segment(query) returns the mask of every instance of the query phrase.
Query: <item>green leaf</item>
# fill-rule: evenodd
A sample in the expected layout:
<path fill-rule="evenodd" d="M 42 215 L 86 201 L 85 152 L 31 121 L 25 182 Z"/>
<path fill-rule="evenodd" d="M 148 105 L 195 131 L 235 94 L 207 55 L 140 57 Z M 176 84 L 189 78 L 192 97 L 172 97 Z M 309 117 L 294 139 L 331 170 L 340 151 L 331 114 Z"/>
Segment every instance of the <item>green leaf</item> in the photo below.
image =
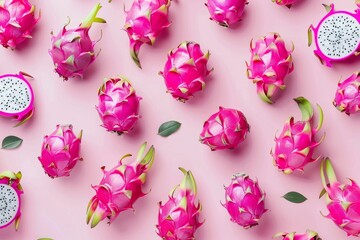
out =
<path fill-rule="evenodd" d="M 319 199 L 320 199 L 324 196 L 322 195 L 325 195 L 327 192 L 325 188 L 323 188 L 319 195 Z"/>
<path fill-rule="evenodd" d="M 40 239 L 36 239 L 39 240 L 54 240 L 51 238 L 38 238 Z"/>
<path fill-rule="evenodd" d="M 306 201 L 308 199 L 301 194 L 297 192 L 291 191 L 293 192 L 289 192 L 287 193 L 282 197 L 289 201 L 293 203 L 301 203 Z"/>
<path fill-rule="evenodd" d="M 182 124 L 176 121 L 169 121 L 164 123 L 159 127 L 158 131 L 158 135 L 162 136 L 163 137 L 167 137 L 171 135 L 177 131 L 180 127 L 181 125 Z"/>
<path fill-rule="evenodd" d="M 13 149 L 17 148 L 22 144 L 23 140 L 21 138 L 14 136 L 8 136 L 4 138 L 2 142 L 2 149 Z"/>

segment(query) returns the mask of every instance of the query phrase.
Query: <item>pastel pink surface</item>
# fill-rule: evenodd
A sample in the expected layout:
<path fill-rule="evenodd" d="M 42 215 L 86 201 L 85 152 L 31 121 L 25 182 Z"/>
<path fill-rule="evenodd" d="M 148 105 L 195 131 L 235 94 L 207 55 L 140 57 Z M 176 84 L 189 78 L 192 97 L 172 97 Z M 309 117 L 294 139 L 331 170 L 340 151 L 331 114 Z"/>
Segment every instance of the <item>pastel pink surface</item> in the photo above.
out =
<path fill-rule="evenodd" d="M 172 26 L 159 37 L 153 47 L 143 45 L 140 55 L 143 71 L 133 63 L 128 51 L 128 36 L 121 29 L 124 23 L 123 0 L 113 0 L 110 5 L 104 0 L 99 15 L 107 20 L 108 24 L 94 24 L 89 34 L 95 39 L 99 37 L 102 28 L 103 38 L 95 47 L 102 52 L 85 74 L 85 80 L 71 79 L 64 83 L 55 72 L 48 50 L 50 43 L 51 31 L 57 32 L 67 20 L 67 16 L 71 17 L 71 26 L 77 26 L 97 1 L 50 0 L 46 1 L 32 0 L 42 11 L 42 19 L 36 27 L 32 39 L 19 46 L 15 51 L 0 48 L 0 74 L 17 73 L 22 69 L 36 78 L 30 81 L 34 89 L 36 111 L 32 120 L 18 128 L 13 128 L 14 122 L 0 117 L 0 139 L 11 134 L 25 139 L 23 145 L 15 151 L 0 150 L 0 170 L 21 170 L 23 174 L 22 216 L 19 231 L 15 232 L 13 226 L 0 230 L 0 240 L 30 240 L 45 237 L 61 240 L 85 239 L 90 240 L 119 238 L 128 240 L 157 239 L 156 230 L 158 201 L 167 201 L 168 192 L 183 179 L 177 167 L 181 166 L 192 171 L 198 184 L 198 197 L 203 205 L 201 219 L 207 219 L 197 232 L 197 239 L 216 240 L 222 239 L 231 240 L 245 239 L 266 240 L 279 231 L 290 231 L 304 232 L 308 228 L 317 231 L 324 240 L 357 239 L 349 237 L 332 222 L 322 216 L 319 212 L 327 213 L 325 199 L 317 199 L 322 188 L 319 171 L 319 162 L 306 166 L 304 175 L 283 175 L 272 164 L 272 159 L 269 153 L 274 144 L 274 135 L 291 115 L 300 120 L 300 113 L 296 104 L 292 99 L 301 95 L 321 105 L 324 111 L 324 124 L 322 130 L 326 132 L 326 138 L 316 151 L 331 158 L 340 180 L 350 177 L 360 184 L 359 170 L 360 164 L 358 152 L 360 127 L 359 116 L 348 116 L 338 111 L 331 103 L 339 80 L 359 69 L 360 62 L 334 63 L 333 68 L 324 67 L 313 54 L 313 47 L 308 48 L 306 31 L 311 24 L 316 24 L 326 13 L 319 1 L 303 0 L 294 5 L 290 10 L 266 0 L 252 0 L 246 8 L 243 21 L 233 29 L 222 28 L 208 19 L 208 11 L 203 1 L 184 0 L 172 2 L 170 10 Z M 102 174 L 100 167 L 104 165 L 111 169 L 126 152 L 135 154 L 145 139 L 156 147 L 155 163 L 148 174 L 147 188 L 151 192 L 135 204 L 135 214 L 131 211 L 123 212 L 109 227 L 104 221 L 93 229 L 86 225 L 86 207 L 94 192 L 90 185 L 100 182 Z M 268 105 L 257 96 L 255 87 L 246 77 L 245 61 L 250 59 L 249 40 L 274 31 L 279 32 L 286 42 L 293 41 L 295 46 L 294 56 L 295 70 L 287 79 L 287 88 L 274 105 Z M 185 40 L 193 40 L 211 52 L 209 66 L 215 68 L 209 79 L 206 89 L 184 104 L 176 101 L 168 94 L 162 77 L 157 74 L 164 67 L 167 52 Z M 119 74 L 129 78 L 138 94 L 143 97 L 140 113 L 142 117 L 131 133 L 121 136 L 109 133 L 103 129 L 95 108 L 97 101 L 97 90 L 105 77 L 113 77 Z M 77 164 L 70 177 L 53 180 L 46 176 L 37 158 L 40 153 L 43 136 L 52 130 L 57 123 L 72 123 L 75 129 L 84 129 L 81 154 L 85 160 Z M 269 210 L 260 221 L 260 225 L 249 230 L 245 230 L 230 221 L 228 213 L 220 204 L 224 194 L 223 184 L 229 184 L 232 174 L 243 171 L 253 178 L 257 177 L 262 188 L 266 193 L 266 206 Z M 211 152 L 208 147 L 199 143 L 198 138 L 204 122 L 220 106 L 238 109 L 244 113 L 251 127 L 251 132 L 237 150 Z M 166 139 L 156 135 L 159 124 L 169 120 L 179 120 L 182 124 L 181 130 Z M 280 197 L 289 191 L 297 191 L 309 198 L 305 203 L 297 205 L 288 202 Z M 356 8 L 353 1 L 334 0 L 336 8 L 352 11 Z M 125 1 L 126 8 L 130 7 L 132 1 Z"/>

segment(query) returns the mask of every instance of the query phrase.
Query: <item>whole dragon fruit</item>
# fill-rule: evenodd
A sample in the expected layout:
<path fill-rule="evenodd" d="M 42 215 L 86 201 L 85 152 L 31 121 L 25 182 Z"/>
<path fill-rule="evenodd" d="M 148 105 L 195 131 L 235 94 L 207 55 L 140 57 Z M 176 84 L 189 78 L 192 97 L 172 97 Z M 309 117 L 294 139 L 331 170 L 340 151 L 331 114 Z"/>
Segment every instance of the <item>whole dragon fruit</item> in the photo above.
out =
<path fill-rule="evenodd" d="M 6 227 L 15 221 L 15 229 L 18 230 L 21 214 L 20 210 L 21 206 L 21 195 L 23 194 L 23 190 L 20 181 L 22 177 L 21 172 L 16 173 L 8 171 L 0 173 L 0 228 Z"/>
<path fill-rule="evenodd" d="M 206 5 L 209 11 L 211 17 L 210 19 L 216 22 L 220 25 L 226 27 L 228 27 L 240 21 L 241 21 L 242 17 L 245 7 L 248 2 L 245 0 L 207 0 L 207 1 Z"/>
<path fill-rule="evenodd" d="M 137 158 L 131 163 L 127 164 L 123 163 L 124 158 L 131 156 L 130 154 L 123 156 L 118 165 L 109 171 L 105 171 L 105 167 L 101 167 L 104 175 L 99 185 L 92 186 L 96 192 L 96 195 L 91 199 L 87 208 L 87 224 L 91 223 L 91 228 L 95 227 L 98 223 L 108 217 L 110 223 L 116 219 L 119 213 L 132 208 L 134 203 L 141 197 L 145 195 L 142 190 L 142 186 L 146 180 L 148 170 L 150 169 L 153 163 L 155 154 L 155 150 L 152 145 L 144 157 L 147 143 L 144 143 L 141 147 L 137 155 Z"/>
<path fill-rule="evenodd" d="M 32 38 L 31 33 L 40 18 L 35 16 L 35 6 L 31 4 L 28 0 L 0 0 L 0 44 L 7 48 L 16 49 L 17 45 L 28 39 Z"/>
<path fill-rule="evenodd" d="M 329 213 L 326 217 L 330 219 L 340 228 L 347 233 L 348 236 L 360 236 L 360 188 L 355 181 L 350 179 L 350 184 L 344 184 L 340 183 L 337 179 L 330 159 L 325 159 L 321 165 L 321 176 L 324 187 L 326 191 L 325 196 L 326 196 L 327 208 Z"/>
<path fill-rule="evenodd" d="M 235 109 L 219 107 L 219 111 L 211 116 L 204 124 L 203 129 L 200 135 L 200 142 L 209 146 L 213 150 L 232 149 L 238 146 L 242 142 L 244 141 L 249 131 L 250 127 L 243 113 Z"/>
<path fill-rule="evenodd" d="M 359 73 L 354 73 L 348 78 L 342 82 L 339 82 L 338 86 L 333 103 L 334 105 L 339 111 L 344 112 L 349 115 L 352 114 L 357 113 L 360 109 L 360 82 Z"/>
<path fill-rule="evenodd" d="M 323 112 L 320 106 L 317 105 L 319 113 L 317 126 L 315 128 L 314 124 L 313 109 L 310 102 L 302 96 L 294 99 L 298 105 L 302 113 L 302 120 L 295 122 L 293 116 L 286 122 L 280 135 L 275 138 L 275 148 L 274 152 L 271 151 L 275 166 L 286 174 L 290 174 L 296 170 L 303 171 L 306 165 L 320 158 L 315 159 L 313 158 L 314 150 L 322 141 L 325 135 L 318 141 L 316 141 L 316 135 L 322 127 L 323 119 Z"/>
<path fill-rule="evenodd" d="M 272 97 L 273 99 L 280 90 L 284 90 L 286 86 L 284 80 L 287 75 L 293 71 L 294 67 L 292 58 L 292 54 L 294 47 L 289 51 L 286 47 L 284 41 L 278 33 L 272 33 L 257 40 L 253 46 L 253 41 L 251 41 L 250 46 L 251 55 L 250 64 L 246 62 L 247 68 L 247 77 L 256 84 L 258 94 L 264 102 L 273 103 Z"/>
<path fill-rule="evenodd" d="M 143 44 L 153 45 L 156 39 L 162 31 L 170 26 L 169 17 L 169 9 L 171 0 L 134 0 L 132 5 L 129 11 L 125 11 L 126 15 L 126 21 L 123 29 L 127 32 L 130 42 L 130 53 L 133 60 L 140 69 L 141 65 L 138 56 L 140 48 Z"/>
<path fill-rule="evenodd" d="M 274 2 L 279 5 L 284 5 L 289 8 L 293 5 L 291 4 L 293 4 L 299 0 L 272 0 L 272 2 Z"/>
<path fill-rule="evenodd" d="M 55 71 L 65 80 L 78 76 L 78 77 L 82 78 L 84 72 L 95 59 L 96 57 L 94 47 L 97 41 L 92 41 L 89 35 L 89 30 L 94 22 L 101 23 L 107 23 L 104 19 L 96 17 L 97 13 L 101 9 L 101 5 L 97 4 L 77 29 L 66 29 L 67 23 L 63 28 L 55 37 L 53 34 L 51 41 L 52 47 L 49 51 L 50 56 L 51 56 L 55 66 Z"/>
<path fill-rule="evenodd" d="M 302 234 L 298 234 L 295 232 L 290 233 L 286 233 L 282 232 L 275 235 L 274 238 L 281 237 L 282 239 L 283 240 L 321 240 L 321 239 L 316 232 L 309 230 L 307 230 L 306 233 Z"/>
<path fill-rule="evenodd" d="M 1 116 L 14 118 L 20 122 L 15 126 L 18 126 L 24 123 L 32 117 L 34 112 L 34 95 L 33 90 L 30 84 L 25 77 L 33 78 L 31 76 L 23 72 L 18 73 L 20 74 L 8 74 L 0 76 L 0 116 Z"/>
<path fill-rule="evenodd" d="M 342 61 L 352 56 L 359 54 L 360 40 L 360 12 L 358 8 L 354 13 L 343 11 L 336 11 L 334 8 L 334 4 L 328 5 L 323 4 L 328 13 L 319 23 L 317 27 L 311 25 L 308 30 L 308 45 L 311 47 L 313 35 L 315 39 L 316 49 L 314 53 L 322 63 L 331 68 L 333 61 Z"/>
<path fill-rule="evenodd" d="M 159 203 L 160 208 L 158 216 L 157 233 L 163 240 L 190 240 L 195 239 L 195 232 L 203 223 L 199 221 L 199 217 L 201 209 L 200 203 L 195 204 L 195 200 L 197 192 L 197 188 L 195 180 L 192 173 L 182 168 L 179 169 L 185 174 L 181 184 L 177 186 L 170 192 L 169 199 L 165 204 Z"/>
<path fill-rule="evenodd" d="M 225 203 L 221 204 L 226 208 L 228 212 L 231 217 L 231 221 L 236 223 L 246 229 L 258 225 L 258 222 L 263 214 L 268 210 L 265 207 L 265 194 L 259 186 L 257 181 L 252 180 L 248 175 L 244 174 L 238 174 L 233 176 L 232 180 L 229 186 L 225 188 Z"/>
<path fill-rule="evenodd" d="M 174 98 L 180 101 L 184 102 L 186 101 L 197 92 L 203 90 L 205 86 L 206 77 L 210 74 L 211 70 L 206 69 L 210 54 L 208 50 L 205 55 L 202 51 L 199 44 L 192 42 L 183 42 L 176 48 L 171 51 L 168 55 L 168 59 L 164 67 L 164 71 L 159 73 L 163 76 L 168 91 Z"/>
<path fill-rule="evenodd" d="M 103 127 L 110 131 L 117 132 L 120 136 L 122 133 L 126 133 L 133 129 L 133 127 L 139 118 L 139 110 L 141 97 L 137 96 L 135 91 L 129 81 L 123 77 L 118 78 L 113 78 L 105 79 L 105 81 L 98 91 L 99 100 L 98 104 L 96 108 L 103 123 Z"/>
<path fill-rule="evenodd" d="M 73 125 L 57 125 L 55 131 L 49 135 L 45 136 L 42 146 L 41 152 L 41 156 L 38 158 L 41 163 L 43 168 L 45 172 L 49 177 L 54 178 L 65 176 L 69 176 L 71 171 L 75 166 L 78 161 L 83 159 L 79 156 L 80 152 L 80 147 L 82 135 L 82 129 L 80 132 L 79 136 L 76 136 L 73 131 Z"/>

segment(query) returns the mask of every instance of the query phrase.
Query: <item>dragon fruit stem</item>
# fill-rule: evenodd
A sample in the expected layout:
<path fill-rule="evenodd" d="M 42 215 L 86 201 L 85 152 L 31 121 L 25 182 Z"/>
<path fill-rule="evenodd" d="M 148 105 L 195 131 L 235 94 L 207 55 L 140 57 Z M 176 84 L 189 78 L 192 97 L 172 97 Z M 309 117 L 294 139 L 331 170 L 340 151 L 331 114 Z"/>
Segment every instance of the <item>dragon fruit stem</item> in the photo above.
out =
<path fill-rule="evenodd" d="M 94 22 L 101 23 L 106 23 L 106 21 L 104 19 L 96 17 L 97 14 L 102 7 L 99 2 L 91 11 L 90 13 L 83 21 L 80 25 L 80 27 L 85 28 L 90 28 Z"/>
<path fill-rule="evenodd" d="M 328 158 L 327 158 L 321 163 L 321 167 L 320 169 L 321 173 L 321 177 L 324 188 L 327 188 L 327 179 L 328 179 L 330 184 L 331 184 L 338 181 L 337 180 L 335 172 L 330 159 Z"/>
<path fill-rule="evenodd" d="M 181 184 L 180 183 L 180 188 L 183 189 L 189 190 L 194 193 L 195 196 L 197 193 L 197 187 L 195 179 L 191 171 L 187 171 L 183 168 L 179 167 L 179 170 L 181 170 L 185 176 Z"/>
<path fill-rule="evenodd" d="M 302 120 L 305 121 L 306 121 L 312 118 L 313 114 L 313 109 L 310 102 L 305 98 L 303 97 L 299 97 L 294 99 L 294 100 L 298 105 L 299 109 L 300 108 L 302 115 Z"/>

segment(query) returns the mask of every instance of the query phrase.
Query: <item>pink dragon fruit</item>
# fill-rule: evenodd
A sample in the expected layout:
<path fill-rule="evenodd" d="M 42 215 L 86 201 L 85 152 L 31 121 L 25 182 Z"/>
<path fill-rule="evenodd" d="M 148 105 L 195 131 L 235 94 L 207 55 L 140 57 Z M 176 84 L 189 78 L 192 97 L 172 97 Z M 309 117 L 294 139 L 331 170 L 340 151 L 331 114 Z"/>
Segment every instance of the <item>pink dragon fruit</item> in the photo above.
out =
<path fill-rule="evenodd" d="M 249 3 L 245 0 L 207 0 L 207 3 L 205 4 L 208 8 L 211 17 L 210 19 L 216 22 L 220 25 L 226 27 L 228 27 L 240 21 L 241 21 L 245 6 Z"/>
<path fill-rule="evenodd" d="M 289 8 L 293 5 L 291 4 L 293 4 L 299 0 L 272 0 L 272 2 L 274 2 L 279 5 L 284 5 Z"/>
<path fill-rule="evenodd" d="M 333 103 L 334 105 L 339 111 L 344 112 L 349 115 L 358 112 L 360 109 L 360 82 L 359 73 L 354 73 L 348 78 L 342 82 L 338 84 L 338 86 Z"/>
<path fill-rule="evenodd" d="M 17 45 L 28 39 L 32 38 L 31 33 L 40 18 L 35 16 L 35 6 L 31 4 L 28 0 L 2 0 L 0 3 L 0 44 L 7 48 L 16 49 Z"/>
<path fill-rule="evenodd" d="M 0 228 L 6 227 L 15 221 L 15 229 L 18 230 L 21 214 L 20 210 L 21 206 L 21 195 L 23 194 L 23 190 L 20 181 L 22 176 L 21 172 L 16 173 L 8 171 L 0 173 Z"/>
<path fill-rule="evenodd" d="M 209 50 L 205 55 L 202 51 L 199 44 L 192 42 L 182 42 L 178 47 L 174 49 L 169 53 L 167 61 L 164 68 L 164 71 L 160 73 L 164 78 L 167 90 L 174 98 L 180 101 L 184 102 L 186 101 L 197 92 L 203 90 L 205 86 L 206 77 L 209 75 L 212 70 L 207 70 L 207 65 L 210 55 Z"/>
<path fill-rule="evenodd" d="M 275 138 L 275 151 L 270 153 L 272 154 L 275 166 L 286 174 L 290 174 L 296 170 L 303 171 L 306 165 L 317 160 L 313 158 L 314 150 L 322 141 L 325 135 L 324 134 L 320 141 L 316 141 L 316 135 L 321 128 L 323 121 L 323 112 L 320 106 L 317 105 L 319 112 L 317 128 L 315 128 L 313 121 L 313 109 L 310 102 L 303 97 L 299 97 L 294 100 L 298 105 L 302 113 L 302 121 L 294 122 L 294 118 L 292 117 L 288 120 L 284 126 L 280 136 Z"/>
<path fill-rule="evenodd" d="M 289 233 L 279 233 L 274 236 L 274 238 L 281 237 L 282 239 L 283 240 L 321 240 L 321 239 L 316 232 L 309 230 L 307 230 L 306 233 L 302 234 L 296 234 L 295 232 Z"/>
<path fill-rule="evenodd" d="M 94 48 L 96 41 L 90 40 L 89 31 L 94 22 L 101 23 L 107 23 L 104 19 L 96 17 L 97 13 L 101 9 L 101 5 L 97 4 L 92 10 L 91 12 L 79 26 L 79 28 L 67 30 L 66 27 L 68 24 L 63 27 L 62 31 L 59 32 L 57 36 L 53 35 L 51 40 L 52 44 L 52 48 L 48 51 L 55 65 L 55 71 L 65 80 L 78 76 L 78 77 L 82 78 L 84 72 L 95 59 L 96 57 Z"/>
<path fill-rule="evenodd" d="M 329 213 L 326 217 L 330 219 L 340 228 L 347 233 L 348 236 L 360 236 L 360 187 L 356 183 L 356 182 L 350 179 L 350 184 L 344 184 L 340 183 L 337 179 L 330 159 L 325 159 L 321 165 L 321 176 L 324 187 L 326 191 L 325 195 L 326 195 L 327 208 Z"/>
<path fill-rule="evenodd" d="M 141 46 L 144 44 L 154 45 L 156 39 L 162 31 L 170 26 L 169 17 L 169 9 L 171 0 L 134 0 L 134 1 L 129 11 L 126 11 L 126 22 L 124 28 L 128 35 L 130 42 L 130 53 L 132 58 L 139 68 L 141 68 L 141 65 L 138 56 Z"/>
<path fill-rule="evenodd" d="M 74 134 L 72 125 L 62 125 L 64 126 L 57 125 L 55 131 L 49 135 L 45 136 L 42 146 L 41 152 L 41 156 L 38 158 L 41 163 L 43 168 L 45 172 L 49 177 L 54 178 L 65 176 L 69 176 L 71 171 L 75 166 L 78 161 L 83 159 L 79 156 L 80 152 L 80 147 L 82 135 L 82 129 L 78 137 Z"/>
<path fill-rule="evenodd" d="M 90 200 L 87 210 L 87 224 L 91 223 L 91 228 L 95 227 L 98 223 L 108 217 L 110 223 L 116 219 L 120 212 L 133 208 L 133 204 L 141 197 L 145 195 L 142 190 L 142 186 L 145 182 L 148 170 L 151 168 L 154 160 L 155 150 L 152 145 L 144 157 L 147 143 L 144 143 L 138 152 L 136 160 L 129 164 L 123 163 L 124 158 L 131 156 L 130 154 L 125 155 L 120 161 L 118 165 L 109 171 L 105 171 L 105 167 L 102 167 L 104 175 L 99 185 L 93 186 L 94 190 L 96 191 L 96 195 Z"/>
<path fill-rule="evenodd" d="M 264 102 L 273 103 L 272 98 L 276 96 L 280 90 L 284 90 L 286 86 L 285 85 L 284 80 L 287 75 L 293 71 L 294 67 L 292 57 L 292 53 L 295 47 L 288 51 L 283 40 L 278 33 L 272 33 L 255 41 L 255 47 L 252 40 L 250 44 L 251 58 L 249 65 L 246 61 L 247 69 L 247 77 L 256 84 L 258 94 Z"/>
<path fill-rule="evenodd" d="M 179 169 L 185 174 L 181 184 L 177 186 L 170 192 L 169 199 L 163 206 L 161 202 L 159 204 L 160 207 L 158 217 L 157 233 L 163 240 L 190 240 L 195 239 L 195 232 L 203 223 L 199 221 L 199 217 L 201 209 L 201 204 L 195 202 L 197 191 L 196 183 L 192 173 L 182 168 Z"/>
<path fill-rule="evenodd" d="M 34 94 L 31 86 L 29 82 L 24 78 L 27 77 L 33 78 L 31 76 L 23 72 L 18 73 L 20 74 L 7 74 L 0 77 L 0 116 L 1 116 L 14 118 L 20 122 L 15 126 L 18 126 L 24 123 L 32 117 L 34 112 Z"/>
<path fill-rule="evenodd" d="M 204 124 L 203 129 L 200 135 L 200 142 L 209 146 L 213 150 L 232 149 L 238 146 L 242 142 L 244 141 L 249 131 L 250 127 L 243 113 L 237 110 L 228 108 L 219 107 L 219 111 L 211 116 Z"/>
<path fill-rule="evenodd" d="M 252 180 L 248 175 L 244 174 L 238 174 L 233 176 L 232 180 L 229 186 L 225 188 L 225 204 L 222 204 L 227 210 L 231 217 L 231 220 L 246 229 L 258 225 L 258 222 L 263 214 L 268 210 L 265 207 L 265 193 L 261 189 L 258 184 L 257 180 Z"/>
<path fill-rule="evenodd" d="M 314 35 L 316 46 L 316 50 L 314 50 L 314 54 L 318 57 L 321 63 L 325 63 L 326 66 L 331 67 L 333 61 L 342 61 L 354 55 L 358 55 L 359 54 L 358 50 L 360 46 L 360 12 L 358 8 L 354 13 L 343 11 L 335 11 L 334 4 L 328 5 L 323 4 L 328 12 L 326 16 L 320 21 L 317 27 L 310 25 L 308 32 L 309 46 L 311 46 L 313 34 Z"/>
<path fill-rule="evenodd" d="M 134 128 L 133 127 L 139 118 L 139 103 L 142 98 L 137 96 L 135 91 L 129 81 L 126 78 L 123 77 L 119 78 L 112 78 L 106 79 L 102 86 L 98 89 L 99 102 L 96 108 L 103 123 L 103 127 L 110 131 L 116 132 L 120 135 L 123 133 L 127 133 Z"/>

